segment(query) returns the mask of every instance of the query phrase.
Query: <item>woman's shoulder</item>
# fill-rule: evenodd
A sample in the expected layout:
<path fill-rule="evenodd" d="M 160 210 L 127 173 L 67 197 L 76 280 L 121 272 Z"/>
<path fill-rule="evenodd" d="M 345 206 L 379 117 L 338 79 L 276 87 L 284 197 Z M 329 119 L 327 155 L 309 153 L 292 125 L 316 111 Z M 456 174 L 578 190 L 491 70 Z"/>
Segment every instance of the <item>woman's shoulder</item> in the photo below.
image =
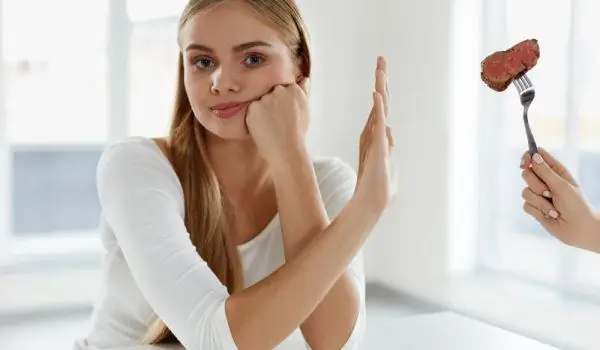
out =
<path fill-rule="evenodd" d="M 134 177 L 136 182 L 149 182 L 153 179 L 162 181 L 167 178 L 171 182 L 175 181 L 177 178 L 173 169 L 167 157 L 167 142 L 163 139 L 155 139 L 137 136 L 131 136 L 119 140 L 108 145 L 104 150 L 98 162 L 96 174 L 99 182 L 105 179 L 120 179 L 120 181 L 129 181 L 124 179 Z"/>
<path fill-rule="evenodd" d="M 356 185 L 357 178 L 355 170 L 347 163 L 340 158 L 336 157 L 326 157 L 313 158 L 313 164 L 315 171 L 321 196 L 328 214 L 331 219 L 338 215 L 353 195 Z"/>
<path fill-rule="evenodd" d="M 350 187 L 354 188 L 356 181 L 356 171 L 348 163 L 337 157 L 313 157 L 313 165 L 321 192 L 329 192 L 342 187 Z"/>
<path fill-rule="evenodd" d="M 108 163 L 115 164 L 115 163 L 128 164 L 134 163 L 139 164 L 140 162 L 161 163 L 168 162 L 166 157 L 167 147 L 167 142 L 163 139 L 155 139 L 138 136 L 131 136 L 119 140 L 108 145 L 104 150 L 100 158 L 100 164 L 104 164 Z"/>
<path fill-rule="evenodd" d="M 331 177 L 356 178 L 356 173 L 354 169 L 345 161 L 338 157 L 313 157 L 312 159 L 314 168 L 318 179 L 322 179 L 324 178 Z"/>

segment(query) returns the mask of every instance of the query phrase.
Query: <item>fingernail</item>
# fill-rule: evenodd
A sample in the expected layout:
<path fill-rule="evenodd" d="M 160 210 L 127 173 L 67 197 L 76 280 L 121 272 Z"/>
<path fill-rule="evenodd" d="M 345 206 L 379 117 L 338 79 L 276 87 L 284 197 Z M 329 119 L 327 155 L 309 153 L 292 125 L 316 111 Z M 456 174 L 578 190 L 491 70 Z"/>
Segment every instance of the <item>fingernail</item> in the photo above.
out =
<path fill-rule="evenodd" d="M 542 164 L 544 161 L 540 154 L 536 153 L 533 157 L 533 161 L 537 164 Z"/>
<path fill-rule="evenodd" d="M 549 211 L 549 216 L 553 218 L 554 219 L 556 219 L 558 217 L 558 213 L 554 210 L 553 209 Z"/>
<path fill-rule="evenodd" d="M 544 197 L 549 198 L 553 197 L 552 196 L 550 192 L 546 190 L 547 191 L 545 191 L 542 193 Z"/>
<path fill-rule="evenodd" d="M 520 165 L 521 166 L 523 166 L 525 163 L 525 158 L 523 158 L 525 157 L 521 158 Z"/>

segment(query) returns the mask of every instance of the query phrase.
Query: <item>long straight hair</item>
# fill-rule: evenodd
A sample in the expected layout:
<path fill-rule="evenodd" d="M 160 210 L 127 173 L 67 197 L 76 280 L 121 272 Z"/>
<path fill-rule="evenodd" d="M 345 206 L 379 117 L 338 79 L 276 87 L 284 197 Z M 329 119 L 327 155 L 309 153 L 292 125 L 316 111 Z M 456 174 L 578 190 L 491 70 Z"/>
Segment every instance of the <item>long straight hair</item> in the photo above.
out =
<path fill-rule="evenodd" d="M 205 140 L 205 130 L 194 115 L 184 85 L 184 61 L 181 52 L 178 59 L 177 85 L 172 120 L 169 134 L 168 157 L 182 185 L 185 205 L 185 226 L 198 253 L 228 290 L 231 294 L 243 288 L 243 272 L 239 254 L 231 239 L 226 202 L 215 173 L 209 161 Z M 299 65 L 304 76 L 310 77 L 311 62 L 308 33 L 304 21 L 294 0 L 245 0 L 260 17 L 264 19 L 278 31 Z M 141 340 L 145 344 L 153 344 L 177 342 L 176 338 L 162 320 L 157 316 Z M 179 32 L 193 16 L 212 7 L 230 0 L 190 0 L 183 11 L 179 24 Z"/>

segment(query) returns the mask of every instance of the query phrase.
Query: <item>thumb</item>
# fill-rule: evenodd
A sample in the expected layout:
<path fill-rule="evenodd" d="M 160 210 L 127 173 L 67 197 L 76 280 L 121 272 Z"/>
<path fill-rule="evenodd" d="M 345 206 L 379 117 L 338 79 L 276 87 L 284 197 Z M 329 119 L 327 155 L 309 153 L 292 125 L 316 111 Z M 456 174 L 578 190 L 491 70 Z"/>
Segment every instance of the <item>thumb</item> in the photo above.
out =
<path fill-rule="evenodd" d="M 299 84 L 299 85 L 306 94 L 308 95 L 310 91 L 310 79 L 307 77 L 303 77 Z"/>
<path fill-rule="evenodd" d="M 544 159 L 541 154 L 537 153 L 532 156 L 532 169 L 537 176 L 543 181 L 544 181 L 551 191 L 554 191 L 564 185 L 568 184 L 567 180 L 564 179 L 555 172 L 551 167 Z"/>

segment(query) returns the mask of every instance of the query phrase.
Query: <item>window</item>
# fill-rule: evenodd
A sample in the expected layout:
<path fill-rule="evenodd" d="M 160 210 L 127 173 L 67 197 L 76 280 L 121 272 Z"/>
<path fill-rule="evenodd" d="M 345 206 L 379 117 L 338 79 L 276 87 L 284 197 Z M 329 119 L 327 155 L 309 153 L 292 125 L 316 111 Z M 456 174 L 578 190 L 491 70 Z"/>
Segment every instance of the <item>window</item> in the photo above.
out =
<path fill-rule="evenodd" d="M 167 134 L 175 94 L 177 66 L 179 49 L 177 43 L 178 17 L 166 17 L 133 22 L 131 42 L 129 47 L 131 64 L 128 72 L 130 81 L 129 89 L 130 99 L 129 114 L 130 118 L 128 126 L 130 134 L 154 137 Z M 131 19 L 139 17 L 134 15 Z"/>
<path fill-rule="evenodd" d="M 96 163 L 102 150 L 100 146 L 89 148 L 76 145 L 62 149 L 24 148 L 12 147 L 12 197 L 13 219 L 12 232 L 17 237 L 23 237 L 61 235 L 71 232 L 79 234 L 93 234 L 98 224 L 99 206 L 96 196 L 95 175 Z"/>
<path fill-rule="evenodd" d="M 7 190 L 3 196 L 3 219 L 0 235 L 3 242 L 11 242 L 8 252 L 31 254 L 30 248 L 38 247 L 36 251 L 41 254 L 52 253 L 42 242 L 57 238 L 55 244 L 94 233 L 98 223 L 99 212 L 94 179 L 95 165 L 107 139 L 108 127 L 107 111 L 108 91 L 107 85 L 109 69 L 107 57 L 108 1 L 104 0 L 83 3 L 75 0 L 33 1 L 2 0 L 2 17 L 0 35 L 2 79 L 0 119 L 5 126 L 0 137 L 0 151 L 5 158 L 0 187 Z"/>
<path fill-rule="evenodd" d="M 96 190 L 95 173 L 98 160 L 106 145 L 129 135 L 160 136 L 167 131 L 175 89 L 175 77 L 178 49 L 176 40 L 178 19 L 186 0 L 102 0 L 86 1 L 70 0 L 42 1 L 0 0 L 0 279 L 6 273 L 26 273 L 22 286 L 33 286 L 52 273 L 50 290 L 63 290 L 65 281 L 74 281 L 82 277 L 91 282 L 100 278 L 97 269 L 101 260 L 100 240 L 97 235 L 100 211 Z M 73 296 L 50 292 L 43 295 L 22 293 L 18 302 L 33 308 L 74 302 Z M 90 283 L 78 290 L 79 297 L 87 300 L 94 286 Z M 9 296 L 0 302 L 0 309 L 16 301 Z M 81 270 L 77 278 L 73 280 L 73 269 Z M 40 278 L 40 267 L 44 268 Z"/>
<path fill-rule="evenodd" d="M 529 119 L 538 144 L 556 155 L 574 172 L 592 205 L 600 208 L 600 113 L 595 82 L 600 76 L 600 69 L 597 64 L 600 59 L 600 49 L 593 33 L 600 31 L 600 24 L 593 15 L 600 10 L 600 4 L 591 0 L 570 1 L 558 0 L 510 0 L 500 1 L 486 0 L 483 26 L 483 49 L 489 53 L 527 38 L 538 38 L 542 50 L 538 66 L 528 74 L 536 88 L 536 97 L 530 109 Z M 482 267 L 520 278 L 556 292 L 560 295 L 578 298 L 590 298 L 600 305 L 600 278 L 597 273 L 600 261 L 598 256 L 563 246 L 550 236 L 531 218 L 521 211 L 521 191 L 524 185 L 518 167 L 520 156 L 528 148 L 521 115 L 523 111 L 513 87 L 501 95 L 486 89 L 482 94 L 482 113 L 486 115 L 486 121 L 482 123 L 480 144 L 482 162 L 480 176 L 481 203 L 480 236 L 483 249 L 479 259 Z"/>
<path fill-rule="evenodd" d="M 75 0 L 43 1 L 31 1 L 3 0 L 3 61 L 6 77 L 6 98 L 8 142 L 12 145 L 23 145 L 34 146 L 94 144 L 103 143 L 106 137 L 106 114 L 107 88 L 106 84 L 107 62 L 106 58 L 107 30 L 107 0 L 84 3 Z M 33 23 L 41 29 L 34 29 Z"/>
<path fill-rule="evenodd" d="M 178 19 L 188 0 L 171 0 L 167 1 L 161 0 L 126 0 L 127 5 L 126 10 L 128 16 L 132 22 L 143 22 L 158 19 L 170 18 L 178 20 Z"/>
<path fill-rule="evenodd" d="M 36 1 L 0 0 L 0 68 L 0 170 L 0 215 L 5 219 L 0 222 L 0 240 L 4 250 L 16 255 L 39 256 L 47 254 L 80 253 L 88 247 L 98 246 L 97 230 L 100 212 L 95 183 L 95 173 L 97 162 L 106 144 L 128 135 L 159 136 L 166 135 L 174 96 L 178 49 L 176 38 L 178 19 L 186 1 L 97 0 L 83 3 L 76 0 Z"/>

